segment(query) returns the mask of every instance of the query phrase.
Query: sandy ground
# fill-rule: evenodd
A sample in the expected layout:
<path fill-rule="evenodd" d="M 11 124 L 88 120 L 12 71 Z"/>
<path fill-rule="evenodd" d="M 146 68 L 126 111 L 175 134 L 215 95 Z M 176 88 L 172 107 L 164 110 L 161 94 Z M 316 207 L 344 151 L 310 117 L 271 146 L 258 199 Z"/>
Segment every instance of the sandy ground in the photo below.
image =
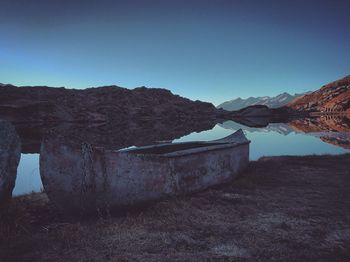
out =
<path fill-rule="evenodd" d="M 247 170 L 231 183 L 190 196 L 162 201 L 140 209 L 130 210 L 114 216 L 80 221 L 67 219 L 56 213 L 55 209 L 48 203 L 45 194 L 36 194 L 15 199 L 9 209 L 0 216 L 0 261 L 235 261 L 350 261 L 350 154 L 339 156 L 271 157 L 252 162 Z"/>

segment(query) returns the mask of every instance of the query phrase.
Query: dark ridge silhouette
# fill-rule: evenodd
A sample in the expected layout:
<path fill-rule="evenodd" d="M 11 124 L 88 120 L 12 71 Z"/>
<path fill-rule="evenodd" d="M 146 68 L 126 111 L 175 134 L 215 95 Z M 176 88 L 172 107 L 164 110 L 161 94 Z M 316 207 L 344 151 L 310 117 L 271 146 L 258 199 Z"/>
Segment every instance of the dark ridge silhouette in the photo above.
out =
<path fill-rule="evenodd" d="M 0 117 L 11 121 L 22 122 L 86 121 L 95 122 L 122 121 L 126 119 L 138 119 L 143 118 L 162 119 L 171 121 L 177 119 L 184 121 L 199 119 L 212 119 L 218 117 L 223 114 L 223 110 L 218 110 L 210 103 L 195 101 L 172 94 L 169 90 L 156 88 L 150 88 L 140 87 L 132 90 L 116 86 L 109 86 L 94 88 L 88 88 L 83 90 L 47 87 L 43 86 L 28 87 L 18 87 L 10 85 L 5 85 L 0 88 Z"/>

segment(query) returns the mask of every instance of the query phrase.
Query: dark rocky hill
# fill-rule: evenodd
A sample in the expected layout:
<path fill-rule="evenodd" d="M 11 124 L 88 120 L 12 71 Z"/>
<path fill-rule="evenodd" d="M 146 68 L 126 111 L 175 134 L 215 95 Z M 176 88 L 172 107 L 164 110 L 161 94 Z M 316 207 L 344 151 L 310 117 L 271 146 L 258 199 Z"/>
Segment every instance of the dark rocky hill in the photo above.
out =
<path fill-rule="evenodd" d="M 105 122 L 138 119 L 161 119 L 165 121 L 187 121 L 197 119 L 210 119 L 218 117 L 222 112 L 209 103 L 198 101 L 194 101 L 172 94 L 169 90 L 161 89 L 140 87 L 132 90 L 115 86 L 109 86 L 80 90 L 39 86 L 33 87 L 18 87 L 11 85 L 2 85 L 0 88 L 0 118 L 16 122 L 51 121 L 98 121 Z"/>
<path fill-rule="evenodd" d="M 13 123 L 21 139 L 23 152 L 39 153 L 42 137 L 47 133 L 52 132 L 100 146 L 116 149 L 136 145 L 142 145 L 153 144 L 160 140 L 171 140 L 195 132 L 211 129 L 227 112 L 215 108 L 212 104 L 199 101 L 194 101 L 172 94 L 169 90 L 142 87 L 131 90 L 115 86 L 92 88 L 81 90 L 45 87 L 18 87 L 10 85 L 2 85 L 0 89 L 0 119 L 8 120 Z"/>

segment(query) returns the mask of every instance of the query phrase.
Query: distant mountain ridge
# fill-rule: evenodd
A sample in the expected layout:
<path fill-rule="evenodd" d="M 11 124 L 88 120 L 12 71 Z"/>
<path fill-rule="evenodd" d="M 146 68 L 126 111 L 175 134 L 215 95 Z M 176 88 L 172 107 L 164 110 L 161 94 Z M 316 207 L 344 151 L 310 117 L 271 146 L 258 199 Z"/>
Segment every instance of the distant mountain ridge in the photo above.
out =
<path fill-rule="evenodd" d="M 239 110 L 246 107 L 256 105 L 265 105 L 269 107 L 270 108 L 276 108 L 281 107 L 286 105 L 290 102 L 305 94 L 296 94 L 292 95 L 286 92 L 283 93 L 273 97 L 266 96 L 260 97 L 250 97 L 246 99 L 238 98 L 228 101 L 225 102 L 217 106 L 217 108 L 221 108 L 228 111 L 234 111 Z"/>

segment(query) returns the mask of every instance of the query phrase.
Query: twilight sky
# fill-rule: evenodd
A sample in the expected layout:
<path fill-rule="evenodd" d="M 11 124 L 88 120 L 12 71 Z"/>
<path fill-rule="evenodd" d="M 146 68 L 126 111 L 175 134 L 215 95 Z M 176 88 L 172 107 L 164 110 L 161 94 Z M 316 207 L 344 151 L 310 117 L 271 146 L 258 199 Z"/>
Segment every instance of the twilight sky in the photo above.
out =
<path fill-rule="evenodd" d="M 124 0 L 0 0 L 0 82 L 18 85 L 34 85 L 65 86 L 71 88 L 81 88 L 114 84 L 129 88 L 141 86 L 166 88 L 177 94 L 194 99 L 209 101 L 215 104 L 238 97 L 273 95 L 286 91 L 292 93 L 314 90 L 326 83 L 350 74 L 350 1 L 346 0 L 270 0 L 200 0 L 196 1 L 170 0 Z"/>

